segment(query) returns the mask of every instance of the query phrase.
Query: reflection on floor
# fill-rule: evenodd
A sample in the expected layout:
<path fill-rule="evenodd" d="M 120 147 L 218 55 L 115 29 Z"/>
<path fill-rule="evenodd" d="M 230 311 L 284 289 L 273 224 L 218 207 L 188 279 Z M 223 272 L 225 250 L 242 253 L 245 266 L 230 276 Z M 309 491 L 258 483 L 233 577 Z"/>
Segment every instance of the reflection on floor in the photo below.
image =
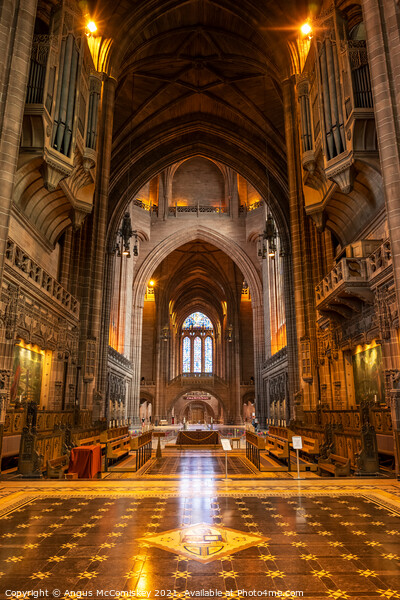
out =
<path fill-rule="evenodd" d="M 195 597 L 248 598 L 251 591 L 261 592 L 261 597 L 273 597 L 270 592 L 293 592 L 289 597 L 350 599 L 400 598 L 400 567 L 399 544 L 400 488 L 398 484 L 364 480 L 328 481 L 217 481 L 213 478 L 198 480 L 182 477 L 180 481 L 159 481 L 11 482 L 2 484 L 0 504 L 0 580 L 1 598 L 8 597 L 6 591 L 46 590 L 48 596 L 70 598 L 70 592 L 85 592 L 87 597 L 111 597 L 104 592 L 117 591 L 123 597 L 137 597 L 140 592 L 151 598 L 165 597 L 182 598 Z M 216 550 L 215 560 L 203 561 L 200 556 L 210 555 Z M 186 529 L 198 523 L 203 524 L 200 529 Z M 231 537 L 225 535 L 224 530 L 234 530 Z M 214 549 L 223 542 L 225 548 Z"/>
<path fill-rule="evenodd" d="M 225 455 L 222 451 L 202 450 L 185 450 L 181 451 L 168 449 L 164 451 L 161 459 L 152 458 L 136 475 L 146 478 L 171 477 L 191 476 L 202 477 L 206 476 L 225 477 Z M 227 458 L 227 464 L 228 476 L 232 478 L 249 478 L 265 477 L 265 473 L 261 474 L 250 461 L 246 459 L 245 452 L 230 452 Z M 128 470 L 134 466 L 133 457 L 121 462 L 115 469 L 109 469 L 113 471 L 106 477 L 112 479 L 122 479 L 132 477 L 132 473 Z M 269 473 L 271 477 L 291 478 L 289 474 L 284 472 L 285 468 L 281 466 L 282 473 Z"/>
<path fill-rule="evenodd" d="M 115 467 L 111 467 L 109 473 L 103 476 L 108 479 L 129 479 L 138 476 L 149 479 L 162 477 L 167 478 L 178 478 L 183 476 L 224 478 L 226 473 L 225 454 L 222 450 L 207 450 L 203 449 L 191 450 L 177 450 L 169 448 L 163 450 L 163 455 L 161 459 L 153 458 L 136 473 L 134 472 L 135 464 L 135 457 L 130 457 L 118 463 Z M 271 457 L 263 457 L 263 472 L 259 471 L 247 458 L 244 450 L 232 450 L 227 457 L 227 470 L 229 478 L 251 479 L 260 478 L 289 479 L 297 474 L 287 473 L 287 466 L 280 464 Z M 316 477 L 311 472 L 308 476 Z M 268 464 L 270 469 L 268 472 Z"/>

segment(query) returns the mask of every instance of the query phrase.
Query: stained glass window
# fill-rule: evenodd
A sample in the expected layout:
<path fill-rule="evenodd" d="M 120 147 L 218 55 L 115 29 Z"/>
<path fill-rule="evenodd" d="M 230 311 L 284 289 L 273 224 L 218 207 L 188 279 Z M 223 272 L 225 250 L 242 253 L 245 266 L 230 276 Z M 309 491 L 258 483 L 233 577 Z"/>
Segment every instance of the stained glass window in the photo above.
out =
<path fill-rule="evenodd" d="M 191 327 L 197 328 L 195 327 L 201 327 L 209 329 L 213 329 L 212 323 L 207 316 L 200 312 L 195 312 L 186 318 L 183 324 L 183 330 Z"/>
<path fill-rule="evenodd" d="M 197 336 L 194 340 L 194 344 L 193 361 L 194 365 L 193 366 L 193 372 L 197 373 L 201 373 L 202 363 L 201 338 Z"/>
<path fill-rule="evenodd" d="M 189 337 L 185 337 L 183 340 L 183 372 L 186 373 L 190 372 L 190 362 L 191 364 L 190 355 L 190 349 L 191 345 Z"/>
<path fill-rule="evenodd" d="M 212 339 L 209 335 L 205 340 L 204 345 L 204 372 L 209 373 L 211 373 L 213 369 L 213 360 L 212 362 L 213 346 Z"/>

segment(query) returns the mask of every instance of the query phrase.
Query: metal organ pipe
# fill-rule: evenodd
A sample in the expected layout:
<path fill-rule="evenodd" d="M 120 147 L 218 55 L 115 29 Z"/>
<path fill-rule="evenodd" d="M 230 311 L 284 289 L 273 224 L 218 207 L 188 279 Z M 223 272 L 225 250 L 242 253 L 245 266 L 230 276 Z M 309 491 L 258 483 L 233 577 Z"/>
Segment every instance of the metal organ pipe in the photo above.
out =
<path fill-rule="evenodd" d="M 335 146 L 335 152 L 334 156 L 341 153 L 343 149 L 339 128 L 338 115 L 338 108 L 336 92 L 336 87 L 335 74 L 331 41 L 328 37 L 325 41 L 328 80 L 331 114 L 332 129 Z"/>
<path fill-rule="evenodd" d="M 61 43 L 60 56 L 59 67 L 58 65 L 59 70 L 59 74 L 57 88 L 55 108 L 54 122 L 55 124 L 53 128 L 52 144 L 54 147 L 57 131 L 57 125 L 59 118 L 59 111 L 61 94 L 62 86 L 62 70 L 64 66 L 65 51 L 66 41 L 64 38 Z"/>
<path fill-rule="evenodd" d="M 332 46 L 332 50 L 334 67 L 334 78 L 336 93 L 336 97 L 338 113 L 338 120 L 340 135 L 342 146 L 342 152 L 345 148 L 345 140 L 344 123 L 342 105 L 341 91 L 340 81 L 340 77 L 337 52 L 336 50 L 336 46 Z"/>
<path fill-rule="evenodd" d="M 327 144 L 328 160 L 335 156 L 334 147 L 334 141 L 332 135 L 332 127 L 331 112 L 327 69 L 325 44 L 323 44 L 321 48 L 320 56 L 321 78 L 323 97 L 323 106 L 325 125 L 326 142 Z"/>
<path fill-rule="evenodd" d="M 79 55 L 74 43 L 69 87 L 68 92 L 68 97 L 66 117 L 65 127 L 66 127 L 64 136 L 63 147 L 63 152 L 66 156 L 69 154 L 71 138 L 72 136 L 73 120 L 75 103 L 76 89 L 76 82 L 78 65 Z"/>
<path fill-rule="evenodd" d="M 54 146 L 60 153 L 62 150 L 62 145 L 64 136 L 66 121 L 68 97 L 70 81 L 73 44 L 73 37 L 70 33 L 67 38 L 62 77 L 62 81 L 59 112 L 56 137 Z"/>

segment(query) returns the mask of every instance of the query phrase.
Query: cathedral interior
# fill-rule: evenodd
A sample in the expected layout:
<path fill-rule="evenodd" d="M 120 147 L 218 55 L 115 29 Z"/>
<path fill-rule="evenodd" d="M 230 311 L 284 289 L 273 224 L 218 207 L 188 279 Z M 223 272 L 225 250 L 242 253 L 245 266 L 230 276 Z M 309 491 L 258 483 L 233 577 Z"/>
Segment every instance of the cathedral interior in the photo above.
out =
<path fill-rule="evenodd" d="M 1 0 L 0 5 L 0 323 L 0 598 L 208 597 L 221 598 L 275 597 L 366 600 L 400 598 L 400 320 L 400 5 L 398 0 L 240 0 Z"/>

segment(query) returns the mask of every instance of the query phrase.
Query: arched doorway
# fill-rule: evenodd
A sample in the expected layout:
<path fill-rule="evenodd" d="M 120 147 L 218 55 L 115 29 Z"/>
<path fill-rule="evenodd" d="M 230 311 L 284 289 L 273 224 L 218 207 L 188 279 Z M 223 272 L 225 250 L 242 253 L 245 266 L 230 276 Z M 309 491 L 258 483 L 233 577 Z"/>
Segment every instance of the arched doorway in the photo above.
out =
<path fill-rule="evenodd" d="M 215 396 L 204 390 L 191 390 L 180 395 L 172 405 L 171 410 L 174 413 L 176 422 L 181 423 L 185 422 L 191 424 L 206 424 L 222 422 L 224 417 L 224 410 L 222 402 Z"/>

